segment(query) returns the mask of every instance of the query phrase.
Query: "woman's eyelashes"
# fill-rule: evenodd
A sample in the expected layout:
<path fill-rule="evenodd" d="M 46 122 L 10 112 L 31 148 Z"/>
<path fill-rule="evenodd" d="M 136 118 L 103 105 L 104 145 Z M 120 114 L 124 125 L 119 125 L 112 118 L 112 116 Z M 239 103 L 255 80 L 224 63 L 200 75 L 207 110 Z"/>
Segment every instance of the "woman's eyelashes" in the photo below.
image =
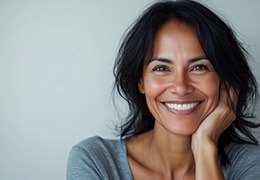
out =
<path fill-rule="evenodd" d="M 154 72 L 168 72 L 169 70 L 169 68 L 165 65 L 157 65 L 151 70 Z"/>
<path fill-rule="evenodd" d="M 197 64 L 193 66 L 192 65 L 191 71 L 208 71 L 209 69 L 207 65 L 203 64 Z"/>
<path fill-rule="evenodd" d="M 209 69 L 208 65 L 202 64 L 195 64 L 197 65 L 193 65 L 190 69 L 190 72 L 201 72 L 201 71 L 205 72 L 209 70 Z M 168 72 L 172 71 L 168 66 L 164 65 L 157 65 L 151 69 L 153 70 L 151 71 L 156 72 Z"/>

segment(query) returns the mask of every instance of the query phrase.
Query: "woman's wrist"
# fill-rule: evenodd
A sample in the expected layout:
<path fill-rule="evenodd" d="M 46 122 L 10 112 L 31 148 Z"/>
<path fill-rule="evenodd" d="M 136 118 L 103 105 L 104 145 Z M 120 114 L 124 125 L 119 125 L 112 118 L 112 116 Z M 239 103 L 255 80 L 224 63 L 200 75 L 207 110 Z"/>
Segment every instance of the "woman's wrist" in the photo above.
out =
<path fill-rule="evenodd" d="M 202 137 L 204 138 L 199 137 L 201 138 L 194 138 L 192 142 L 192 151 L 193 151 L 196 168 L 196 179 L 204 180 L 205 179 L 212 178 L 217 180 L 224 179 L 224 177 L 220 167 L 218 163 L 218 149 L 216 144 L 213 140 L 208 137 Z"/>
<path fill-rule="evenodd" d="M 208 158 L 210 156 L 217 158 L 217 145 L 214 141 L 207 137 L 208 138 L 199 138 L 195 140 L 193 138 L 192 143 L 192 149 L 194 156 L 195 160 L 197 159 L 195 158 L 200 158 L 204 157 Z"/>

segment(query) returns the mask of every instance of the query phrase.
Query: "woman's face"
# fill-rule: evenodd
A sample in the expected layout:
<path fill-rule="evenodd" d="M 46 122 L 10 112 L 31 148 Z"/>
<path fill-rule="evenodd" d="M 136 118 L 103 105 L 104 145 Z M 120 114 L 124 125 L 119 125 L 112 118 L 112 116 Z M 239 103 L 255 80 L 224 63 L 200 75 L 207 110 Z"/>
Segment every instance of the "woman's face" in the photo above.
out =
<path fill-rule="evenodd" d="M 162 127 L 170 132 L 175 134 L 188 135 L 194 133 L 201 123 L 214 109 L 217 106 L 219 98 L 220 79 L 201 47 L 197 37 L 192 27 L 187 24 L 178 22 L 169 22 L 161 27 L 155 36 L 154 45 L 154 50 L 152 58 L 147 62 L 144 68 L 144 74 L 142 79 L 139 83 L 139 89 L 141 93 L 145 94 L 147 104 L 156 121 L 155 126 Z"/>

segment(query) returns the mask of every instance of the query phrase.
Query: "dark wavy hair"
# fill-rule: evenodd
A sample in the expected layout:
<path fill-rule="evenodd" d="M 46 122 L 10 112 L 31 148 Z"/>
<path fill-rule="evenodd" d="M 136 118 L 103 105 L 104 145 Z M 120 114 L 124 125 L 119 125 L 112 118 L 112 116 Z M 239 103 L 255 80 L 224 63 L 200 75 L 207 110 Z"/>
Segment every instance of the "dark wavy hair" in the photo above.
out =
<path fill-rule="evenodd" d="M 148 52 L 153 53 L 153 46 L 154 36 L 161 26 L 170 21 L 184 22 L 192 26 L 199 40 L 201 46 L 205 53 L 223 82 L 239 90 L 235 121 L 224 131 L 218 140 L 218 151 L 220 155 L 222 164 L 229 161 L 224 151 L 225 146 L 231 142 L 257 144 L 258 142 L 249 129 L 259 127 L 259 125 L 253 121 L 254 115 L 254 110 L 258 101 L 258 96 L 257 83 L 247 62 L 247 51 L 243 48 L 241 43 L 237 39 L 231 27 L 228 25 L 219 17 L 205 6 L 197 2 L 185 0 L 183 1 L 162 1 L 153 4 L 147 9 L 143 13 L 130 27 L 127 31 L 121 43 L 117 58 L 115 62 L 113 71 L 115 78 L 114 88 L 124 100 L 128 103 L 129 111 L 125 121 L 120 126 L 120 132 L 121 138 L 135 136 L 153 129 L 155 120 L 148 108 L 144 95 L 139 92 L 138 83 L 142 78 L 144 65 Z"/>

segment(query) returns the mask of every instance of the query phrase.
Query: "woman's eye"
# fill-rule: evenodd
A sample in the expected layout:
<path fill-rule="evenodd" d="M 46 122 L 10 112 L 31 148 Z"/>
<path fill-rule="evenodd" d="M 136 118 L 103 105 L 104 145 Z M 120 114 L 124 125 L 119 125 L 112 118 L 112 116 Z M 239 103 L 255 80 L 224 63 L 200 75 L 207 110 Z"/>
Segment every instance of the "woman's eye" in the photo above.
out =
<path fill-rule="evenodd" d="M 159 65 L 155 67 L 154 66 L 153 71 L 159 72 L 163 72 L 168 71 L 168 68 L 165 66 Z"/>
<path fill-rule="evenodd" d="M 208 70 L 208 67 L 205 65 L 199 64 L 201 65 L 197 65 L 193 67 L 191 71 L 201 71 Z"/>

